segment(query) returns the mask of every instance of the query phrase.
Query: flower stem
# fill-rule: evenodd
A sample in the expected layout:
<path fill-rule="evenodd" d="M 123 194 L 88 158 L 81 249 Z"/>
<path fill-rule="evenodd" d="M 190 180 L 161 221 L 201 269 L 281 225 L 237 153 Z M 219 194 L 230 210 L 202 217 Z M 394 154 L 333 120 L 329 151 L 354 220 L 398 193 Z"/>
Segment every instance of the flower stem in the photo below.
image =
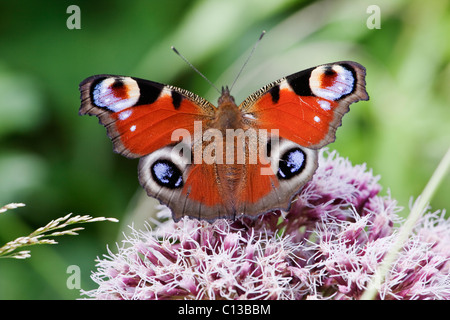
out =
<path fill-rule="evenodd" d="M 361 300 L 370 300 L 375 299 L 378 292 L 390 268 L 395 260 L 397 255 L 404 245 L 418 220 L 419 220 L 426 209 L 431 199 L 449 170 L 450 168 L 450 147 L 444 156 L 421 194 L 415 202 L 407 219 L 404 224 L 400 229 L 395 243 L 380 265 L 375 273 L 372 281 L 361 297 Z"/>

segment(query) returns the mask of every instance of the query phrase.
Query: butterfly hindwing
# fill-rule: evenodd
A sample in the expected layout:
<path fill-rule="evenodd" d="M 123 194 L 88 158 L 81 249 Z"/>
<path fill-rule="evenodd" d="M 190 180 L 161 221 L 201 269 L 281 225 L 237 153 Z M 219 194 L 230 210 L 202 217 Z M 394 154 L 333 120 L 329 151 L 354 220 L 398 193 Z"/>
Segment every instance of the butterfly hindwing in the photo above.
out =
<path fill-rule="evenodd" d="M 212 164 L 196 164 L 192 162 L 192 158 L 190 153 L 181 153 L 176 150 L 177 145 L 164 147 L 140 159 L 138 173 L 140 183 L 146 191 L 148 195 L 158 199 L 158 200 L 171 208 L 174 220 L 178 221 L 182 217 L 186 215 L 199 219 L 213 220 L 222 217 L 229 217 L 230 213 L 227 208 L 227 204 L 221 194 L 214 178 L 215 174 L 215 166 Z"/>
<path fill-rule="evenodd" d="M 271 149 L 268 153 L 269 167 L 265 166 L 261 163 L 246 166 L 245 174 L 246 178 L 246 183 L 238 198 L 239 200 L 238 213 L 244 215 L 249 216 L 253 216 L 270 211 L 279 210 L 289 210 L 293 198 L 301 189 L 303 185 L 310 180 L 316 169 L 318 164 L 318 151 L 301 146 L 289 140 L 277 137 L 272 137 L 276 142 L 269 142 Z"/>

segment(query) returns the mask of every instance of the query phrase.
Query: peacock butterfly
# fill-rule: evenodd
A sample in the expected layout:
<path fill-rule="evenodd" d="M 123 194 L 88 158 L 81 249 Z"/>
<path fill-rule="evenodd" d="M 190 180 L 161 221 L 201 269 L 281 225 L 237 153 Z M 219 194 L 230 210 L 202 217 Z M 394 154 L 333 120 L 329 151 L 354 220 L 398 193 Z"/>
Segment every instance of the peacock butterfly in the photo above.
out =
<path fill-rule="evenodd" d="M 349 111 L 349 105 L 360 100 L 369 100 L 365 87 L 365 68 L 356 62 L 343 61 L 322 65 L 299 72 L 270 83 L 248 97 L 238 106 L 231 95 L 228 87 L 222 88 L 217 107 L 195 94 L 183 89 L 133 77 L 112 75 L 94 75 L 80 83 L 81 99 L 80 115 L 95 115 L 105 127 L 114 147 L 114 151 L 129 158 L 140 158 L 138 173 L 140 183 L 149 195 L 156 198 L 171 209 L 174 220 L 187 216 L 211 221 L 220 218 L 235 218 L 243 215 L 252 216 L 279 209 L 288 210 L 293 198 L 313 175 L 318 165 L 318 149 L 334 141 L 336 129 L 340 126 L 343 115 Z"/>

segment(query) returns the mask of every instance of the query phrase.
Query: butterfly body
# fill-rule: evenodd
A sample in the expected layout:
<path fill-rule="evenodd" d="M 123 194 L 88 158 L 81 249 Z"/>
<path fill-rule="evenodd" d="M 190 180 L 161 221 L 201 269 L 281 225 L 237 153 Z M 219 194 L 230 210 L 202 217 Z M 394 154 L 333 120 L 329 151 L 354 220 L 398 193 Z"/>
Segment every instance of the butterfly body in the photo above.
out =
<path fill-rule="evenodd" d="M 80 85 L 82 103 L 80 114 L 95 115 L 106 128 L 108 135 L 113 142 L 115 151 L 130 158 L 140 158 L 138 174 L 140 182 L 149 195 L 158 199 L 172 209 L 174 220 L 186 215 L 200 219 L 234 218 L 241 215 L 254 216 L 277 209 L 288 209 L 293 198 L 312 176 L 317 167 L 317 150 L 335 140 L 335 132 L 351 103 L 368 98 L 365 88 L 365 68 L 354 62 L 338 62 L 308 69 L 270 83 L 237 105 L 228 88 L 224 87 L 216 107 L 202 98 L 186 90 L 138 78 L 110 75 L 100 75 L 87 78 Z"/>

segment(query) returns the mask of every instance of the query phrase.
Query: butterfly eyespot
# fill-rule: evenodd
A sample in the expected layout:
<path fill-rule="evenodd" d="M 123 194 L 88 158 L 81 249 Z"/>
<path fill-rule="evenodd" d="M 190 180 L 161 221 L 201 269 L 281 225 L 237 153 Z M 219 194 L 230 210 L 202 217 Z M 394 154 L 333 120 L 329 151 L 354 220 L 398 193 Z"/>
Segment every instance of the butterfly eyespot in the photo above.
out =
<path fill-rule="evenodd" d="M 294 148 L 285 152 L 282 156 L 279 161 L 279 166 L 278 170 L 277 175 L 280 179 L 289 179 L 300 174 L 304 170 L 306 163 L 306 154 L 299 148 Z"/>
<path fill-rule="evenodd" d="M 172 162 L 168 160 L 159 160 L 155 161 L 151 167 L 151 173 L 156 183 L 163 187 L 168 187 L 166 188 L 175 189 L 183 187 L 183 180 L 182 173 L 178 167 Z"/>
<path fill-rule="evenodd" d="M 95 105 L 102 108 L 106 108 L 114 112 L 118 112 L 133 106 L 138 102 L 140 95 L 140 90 L 136 81 L 129 77 L 118 78 L 109 77 L 101 79 L 93 88 L 92 93 L 92 100 Z"/>
<path fill-rule="evenodd" d="M 319 66 L 311 72 L 309 83 L 312 93 L 318 97 L 330 100 L 337 100 L 353 92 L 355 85 L 355 75 L 351 69 L 345 67 L 345 65 L 340 65 L 336 64 L 336 65 Z"/>

